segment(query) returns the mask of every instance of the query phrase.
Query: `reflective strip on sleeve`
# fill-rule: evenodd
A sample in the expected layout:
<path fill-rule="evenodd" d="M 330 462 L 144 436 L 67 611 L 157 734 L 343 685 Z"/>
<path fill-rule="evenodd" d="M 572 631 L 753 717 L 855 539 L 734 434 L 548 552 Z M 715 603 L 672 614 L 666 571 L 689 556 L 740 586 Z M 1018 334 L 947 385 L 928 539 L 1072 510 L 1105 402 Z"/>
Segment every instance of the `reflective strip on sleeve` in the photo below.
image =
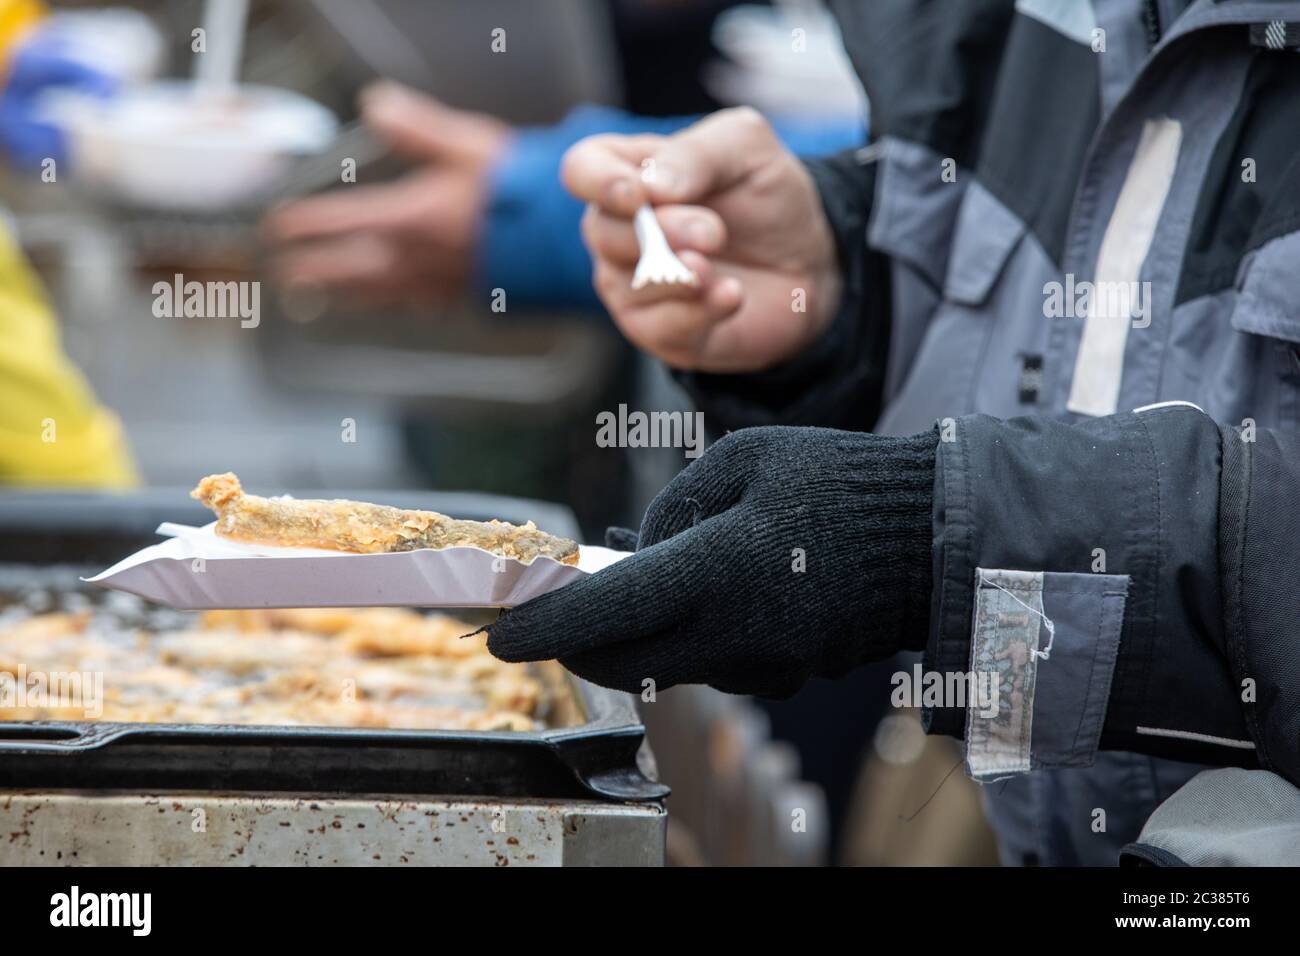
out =
<path fill-rule="evenodd" d="M 987 782 L 1041 768 L 1087 767 L 1094 762 L 1104 723 L 1121 633 L 1129 579 L 1127 575 L 1071 572 L 1040 572 L 976 568 L 976 595 L 966 707 L 966 761 L 968 773 L 979 782 Z"/>
<path fill-rule="evenodd" d="M 971 673 L 975 687 L 995 687 L 991 700 L 967 703 L 966 768 L 971 777 L 983 782 L 1030 771 L 1033 706 L 1040 627 L 1044 618 L 1042 602 L 1043 573 L 978 568 L 971 652 Z"/>

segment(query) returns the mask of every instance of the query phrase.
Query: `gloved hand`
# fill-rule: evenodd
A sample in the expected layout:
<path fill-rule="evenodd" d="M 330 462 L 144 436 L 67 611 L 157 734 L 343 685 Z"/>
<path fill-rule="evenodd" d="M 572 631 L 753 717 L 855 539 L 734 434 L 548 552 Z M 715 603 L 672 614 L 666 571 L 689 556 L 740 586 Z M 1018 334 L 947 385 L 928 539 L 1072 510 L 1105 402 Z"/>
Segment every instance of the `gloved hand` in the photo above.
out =
<path fill-rule="evenodd" d="M 680 683 L 705 683 L 724 691 L 778 697 L 791 695 L 812 676 L 836 676 L 857 665 L 926 644 L 931 584 L 931 520 L 936 434 L 891 438 L 829 429 L 766 427 L 740 430 L 725 437 L 676 477 L 654 500 L 643 519 L 636 553 L 591 576 L 505 612 L 488 628 L 490 652 L 507 662 L 558 658 L 570 671 L 598 684 L 639 694 L 649 678 L 659 690 Z"/>
<path fill-rule="evenodd" d="M 38 28 L 14 50 L 0 98 L 0 146 L 9 162 L 26 169 L 38 169 L 45 159 L 50 158 L 61 164 L 66 157 L 66 141 L 60 129 L 39 118 L 37 107 L 40 95 L 54 88 L 74 90 L 95 96 L 106 97 L 114 93 L 118 85 L 115 79 L 80 59 L 72 45 L 63 41 L 54 30 Z"/>

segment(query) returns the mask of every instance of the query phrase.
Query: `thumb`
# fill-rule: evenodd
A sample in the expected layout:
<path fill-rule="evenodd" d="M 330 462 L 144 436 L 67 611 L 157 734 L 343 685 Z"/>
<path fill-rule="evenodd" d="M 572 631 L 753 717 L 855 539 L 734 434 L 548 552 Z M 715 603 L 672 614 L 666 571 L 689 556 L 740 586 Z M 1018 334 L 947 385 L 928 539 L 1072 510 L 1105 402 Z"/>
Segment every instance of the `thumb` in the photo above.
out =
<path fill-rule="evenodd" d="M 611 549 L 631 552 L 637 550 L 638 538 L 638 531 L 623 527 L 608 527 L 606 531 L 605 540 L 606 547 Z"/>
<path fill-rule="evenodd" d="M 644 516 L 640 530 L 639 545 L 645 547 L 670 539 L 733 508 L 744 496 L 756 477 L 763 472 L 765 462 L 780 430 L 772 427 L 752 427 L 729 433 L 712 445 L 705 453 L 680 472 L 653 499 Z"/>
<path fill-rule="evenodd" d="M 392 81 L 381 81 L 368 87 L 361 93 L 360 102 L 364 121 L 394 152 L 422 162 L 479 163 L 490 160 L 498 143 L 505 138 L 505 127 L 493 118 L 452 108 L 431 97 Z"/>
<path fill-rule="evenodd" d="M 654 203 L 699 203 L 738 184 L 782 147 L 774 132 L 761 114 L 751 108 L 744 107 L 720 111 L 666 139 L 642 164 L 642 182 Z"/>

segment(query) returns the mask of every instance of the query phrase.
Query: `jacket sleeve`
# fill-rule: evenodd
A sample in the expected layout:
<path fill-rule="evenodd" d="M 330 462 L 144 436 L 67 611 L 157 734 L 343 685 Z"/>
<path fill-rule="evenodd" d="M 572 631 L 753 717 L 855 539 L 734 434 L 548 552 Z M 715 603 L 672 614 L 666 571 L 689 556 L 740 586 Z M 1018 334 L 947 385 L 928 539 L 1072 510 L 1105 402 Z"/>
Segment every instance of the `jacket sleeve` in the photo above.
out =
<path fill-rule="evenodd" d="M 675 376 L 706 416 L 710 430 L 715 433 L 753 425 L 813 425 L 863 430 L 871 427 L 880 411 L 888 349 L 889 325 L 889 272 L 885 257 L 867 247 L 867 225 L 875 181 L 875 167 L 865 150 L 849 150 L 825 159 L 804 161 L 816 186 L 835 240 L 843 282 L 841 306 L 826 333 L 798 357 L 781 366 L 756 374 L 730 375 L 678 372 Z"/>
<path fill-rule="evenodd" d="M 890 340 L 891 282 L 888 256 L 867 246 L 867 223 L 876 186 L 877 166 L 858 151 L 807 164 L 836 237 L 846 289 L 842 308 L 824 337 L 787 365 L 755 375 L 726 376 L 685 373 L 676 376 L 704 413 L 711 432 L 763 424 L 810 424 L 851 429 L 871 428 L 881 410 Z M 987 123 L 1002 54 L 1015 10 L 1014 0 L 969 0 L 960 4 L 935 0 L 831 0 L 829 5 L 838 22 L 847 52 L 869 99 L 872 141 L 893 138 L 919 143 L 940 157 L 953 157 L 962 168 L 974 167 Z"/>
<path fill-rule="evenodd" d="M 1219 426 L 1193 405 L 1173 403 L 1071 425 L 1038 418 L 1003 421 L 977 416 L 941 422 L 935 500 L 934 594 L 925 669 L 940 687 L 969 690 L 966 695 L 936 692 L 925 711 L 929 730 L 964 737 L 968 769 L 977 779 L 993 779 L 1041 767 L 1089 766 L 1098 749 L 1119 749 L 1203 763 L 1264 767 L 1300 782 L 1300 514 L 1300 435 Z"/>

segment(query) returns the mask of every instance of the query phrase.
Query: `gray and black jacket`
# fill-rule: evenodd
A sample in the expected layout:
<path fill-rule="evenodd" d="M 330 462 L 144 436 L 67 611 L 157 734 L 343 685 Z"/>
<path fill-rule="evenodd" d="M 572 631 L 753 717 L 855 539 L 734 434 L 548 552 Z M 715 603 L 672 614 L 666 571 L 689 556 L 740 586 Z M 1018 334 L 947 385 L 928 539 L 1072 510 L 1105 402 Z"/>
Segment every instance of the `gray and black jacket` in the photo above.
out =
<path fill-rule="evenodd" d="M 871 104 L 871 146 L 810 166 L 837 237 L 849 291 L 846 306 L 824 339 L 791 365 L 754 376 L 683 376 L 716 429 L 768 423 L 829 425 L 907 435 L 939 424 L 932 623 L 925 667 L 943 673 L 994 671 L 1004 704 L 988 719 L 973 707 L 933 708 L 929 728 L 964 738 L 971 775 L 1000 784 L 985 790 L 1006 859 L 1019 862 L 1111 864 L 1158 804 L 1206 764 L 1264 768 L 1300 783 L 1300 52 L 1300 2 L 1232 0 L 831 0 Z"/>

